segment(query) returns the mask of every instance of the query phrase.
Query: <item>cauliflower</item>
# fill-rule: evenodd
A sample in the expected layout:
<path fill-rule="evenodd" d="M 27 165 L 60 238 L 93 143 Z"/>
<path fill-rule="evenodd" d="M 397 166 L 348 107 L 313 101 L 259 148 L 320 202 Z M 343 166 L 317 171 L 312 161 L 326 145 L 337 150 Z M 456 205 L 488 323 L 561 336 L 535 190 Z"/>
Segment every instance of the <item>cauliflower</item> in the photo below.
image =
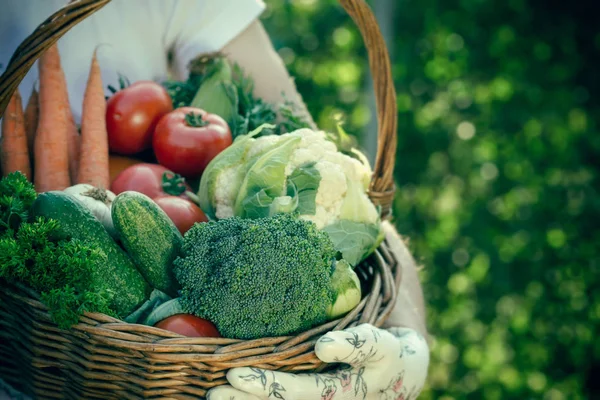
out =
<path fill-rule="evenodd" d="M 218 205 L 216 212 L 216 218 L 223 219 L 233 217 L 233 205 L 232 200 L 234 200 L 236 188 L 232 185 L 224 185 L 220 184 L 216 186 L 214 195 L 216 202 Z M 233 166 L 223 170 L 219 176 L 219 181 L 231 181 L 236 176 L 236 170 Z"/>
<path fill-rule="evenodd" d="M 221 219 L 235 216 L 245 218 L 262 218 L 281 213 L 296 213 L 301 219 L 313 222 L 318 228 L 329 234 L 336 248 L 353 267 L 370 254 L 382 239 L 379 214 L 367 194 L 372 171 L 365 157 L 359 153 L 359 160 L 342 153 L 324 132 L 307 129 L 300 129 L 280 136 L 266 136 L 255 138 L 251 134 L 237 138 L 231 146 L 214 158 L 203 174 L 198 194 L 201 208 L 212 219 Z"/>

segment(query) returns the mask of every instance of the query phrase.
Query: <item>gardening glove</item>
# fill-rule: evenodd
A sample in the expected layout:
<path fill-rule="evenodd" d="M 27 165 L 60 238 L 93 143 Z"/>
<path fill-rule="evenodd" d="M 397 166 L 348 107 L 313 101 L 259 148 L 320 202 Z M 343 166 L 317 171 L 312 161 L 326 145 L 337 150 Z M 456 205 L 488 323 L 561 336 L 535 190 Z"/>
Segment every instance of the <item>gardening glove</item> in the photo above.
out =
<path fill-rule="evenodd" d="M 319 399 L 324 400 L 351 400 L 356 399 L 379 400 L 408 400 L 417 398 L 425 382 L 429 361 L 429 349 L 425 338 L 414 330 L 407 328 L 380 329 L 368 324 L 363 324 L 346 330 L 330 332 L 318 340 L 315 346 L 315 352 L 318 358 L 326 363 L 343 363 L 338 369 L 328 373 L 290 373 L 265 370 L 247 367 L 231 369 L 226 376 L 230 384 L 209 390 L 207 400 L 265 400 L 270 399 L 303 400 Z"/>

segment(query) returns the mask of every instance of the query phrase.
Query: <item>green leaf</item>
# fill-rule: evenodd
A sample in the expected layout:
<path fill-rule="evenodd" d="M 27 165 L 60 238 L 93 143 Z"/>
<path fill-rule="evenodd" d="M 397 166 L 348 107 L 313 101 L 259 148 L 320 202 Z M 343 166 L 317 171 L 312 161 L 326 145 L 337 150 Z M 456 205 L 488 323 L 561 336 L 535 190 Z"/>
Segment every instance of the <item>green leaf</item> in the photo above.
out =
<path fill-rule="evenodd" d="M 315 167 L 315 163 L 310 163 L 296 169 L 288 178 L 288 183 L 294 186 L 296 194 L 298 206 L 296 210 L 300 215 L 314 215 L 316 211 L 316 197 L 320 182 L 321 182 L 321 176 L 319 172 Z"/>
<path fill-rule="evenodd" d="M 273 216 L 282 213 L 291 213 L 295 212 L 298 207 L 298 197 L 295 190 L 293 186 L 288 185 L 288 196 L 281 196 L 274 199 L 271 205 L 270 214 L 268 215 Z"/>
<path fill-rule="evenodd" d="M 143 322 L 144 325 L 154 326 L 157 323 L 173 315 L 185 313 L 185 312 L 179 298 L 174 298 L 176 299 L 169 300 L 160 304 L 152 310 L 152 311 Z"/>
<path fill-rule="evenodd" d="M 370 254 L 380 243 L 382 239 L 382 231 L 379 224 L 368 224 L 346 220 L 341 220 L 322 228 L 330 237 L 336 250 L 340 252 L 345 260 L 354 267 Z"/>
<path fill-rule="evenodd" d="M 343 220 L 347 220 L 364 223 L 374 223 L 378 222 L 379 215 L 374 205 L 365 192 L 361 182 L 351 180 L 351 179 L 346 178 L 347 190 L 340 211 L 339 218 Z"/>
<path fill-rule="evenodd" d="M 199 89 L 191 103 L 192 107 L 200 108 L 209 113 L 217 114 L 231 125 L 237 115 L 238 105 L 238 93 L 232 82 L 232 69 L 228 61 L 222 57 L 215 60 L 215 71 L 203 81 Z"/>
<path fill-rule="evenodd" d="M 264 189 L 257 187 L 253 187 L 253 193 L 248 193 L 244 198 L 242 204 L 242 209 L 244 210 L 245 216 L 243 217 L 252 219 L 268 217 L 271 212 L 271 208 L 274 198 L 268 195 Z"/>
<path fill-rule="evenodd" d="M 334 272 L 332 276 L 332 282 L 333 300 L 327 311 L 328 316 L 332 319 L 336 318 L 352 310 L 360 302 L 362 295 L 360 281 L 357 275 L 350 264 L 347 260 L 337 260 Z"/>
<path fill-rule="evenodd" d="M 255 215 L 262 215 L 262 209 L 265 205 L 262 201 L 269 197 L 272 199 L 286 194 L 287 190 L 285 170 L 290 158 L 291 154 L 301 140 L 299 136 L 291 136 L 279 140 L 259 154 L 251 158 L 245 166 L 246 174 L 238 193 L 238 196 L 234 208 L 234 214 L 243 218 L 250 218 Z M 253 201 L 252 197 L 264 190 L 260 198 L 261 202 Z"/>
<path fill-rule="evenodd" d="M 243 178 L 243 170 L 238 167 L 243 161 L 248 148 L 252 142 L 250 136 L 241 136 L 234 141 L 232 145 L 227 148 L 223 151 L 210 162 L 202 175 L 197 195 L 199 200 L 200 207 L 207 216 L 211 219 L 216 219 L 216 210 L 215 197 L 216 187 L 220 174 L 231 168 L 235 171 L 230 180 L 231 185 L 239 186 Z"/>
<path fill-rule="evenodd" d="M 200 207 L 207 216 L 211 219 L 216 219 L 216 186 L 222 173 L 231 172 L 231 174 L 228 178 L 228 184 L 233 188 L 239 188 L 243 182 L 246 170 L 243 166 L 248 150 L 254 141 L 253 137 L 260 134 L 263 129 L 272 129 L 273 125 L 264 124 L 246 135 L 241 136 L 235 139 L 233 144 L 220 153 L 209 163 L 201 177 L 198 193 L 198 199 Z M 235 199 L 231 198 L 232 206 Z M 234 195 L 238 192 L 231 192 Z"/>
<path fill-rule="evenodd" d="M 150 315 L 162 305 L 170 301 L 171 297 L 159 290 L 154 289 L 150 295 L 149 299 L 144 302 L 140 307 L 128 316 L 124 318 L 124 321 L 130 323 L 142 323 L 149 318 Z"/>

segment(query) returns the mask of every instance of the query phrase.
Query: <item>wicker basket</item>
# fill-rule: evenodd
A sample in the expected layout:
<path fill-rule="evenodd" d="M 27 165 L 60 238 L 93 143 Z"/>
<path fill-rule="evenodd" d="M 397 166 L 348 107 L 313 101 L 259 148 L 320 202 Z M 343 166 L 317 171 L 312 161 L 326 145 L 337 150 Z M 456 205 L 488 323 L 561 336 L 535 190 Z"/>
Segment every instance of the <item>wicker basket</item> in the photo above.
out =
<path fill-rule="evenodd" d="M 287 371 L 321 371 L 325 366 L 314 354 L 314 343 L 323 333 L 367 322 L 381 327 L 394 306 L 402 271 L 389 249 L 389 241 L 397 238 L 387 238 L 370 258 L 357 267 L 357 272 L 366 286 L 365 295 L 360 304 L 346 316 L 296 336 L 269 338 L 248 341 L 216 338 L 187 338 L 158 328 L 128 323 L 100 314 L 86 313 L 71 330 L 60 330 L 50 319 L 46 309 L 35 293 L 26 288 L 3 283 L 0 292 L 0 377 L 21 391 L 36 398 L 65 398 L 132 399 L 147 398 L 194 399 L 204 396 L 207 390 L 224 383 L 227 370 L 234 367 L 250 366 Z M 381 207 L 383 219 L 389 217 L 394 194 L 393 171 L 396 146 L 396 101 L 387 50 L 372 12 L 363 0 L 340 0 L 341 4 L 359 27 L 369 53 L 369 62 L 374 81 L 378 113 L 378 149 L 370 191 L 373 202 Z M 73 26 L 104 6 L 110 0 L 80 0 L 71 2 L 42 23 L 17 49 L 0 80 L 0 117 L 4 111 L 10 97 L 33 64 L 45 50 L 53 44 Z"/>

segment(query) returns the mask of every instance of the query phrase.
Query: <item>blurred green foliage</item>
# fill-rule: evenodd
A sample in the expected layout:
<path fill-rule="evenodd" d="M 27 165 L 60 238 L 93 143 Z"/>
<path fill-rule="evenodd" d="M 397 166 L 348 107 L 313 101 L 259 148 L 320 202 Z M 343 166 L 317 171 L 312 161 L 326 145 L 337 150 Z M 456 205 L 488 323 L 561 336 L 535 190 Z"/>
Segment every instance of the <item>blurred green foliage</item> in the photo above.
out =
<path fill-rule="evenodd" d="M 599 187 L 600 139 L 598 132 L 600 101 L 593 95 L 600 87 L 596 75 L 600 37 L 572 11 L 575 4 L 519 0 L 393 0 L 395 33 L 390 43 L 398 98 L 399 138 L 396 172 L 398 188 L 395 206 L 395 222 L 400 232 L 410 237 L 412 249 L 424 267 L 421 275 L 428 304 L 428 320 L 433 339 L 429 384 L 421 399 L 575 399 L 600 398 L 600 387 L 594 380 L 600 361 L 600 201 Z M 363 85 L 368 71 L 361 37 L 343 10 L 332 0 L 266 0 L 269 8 L 262 19 L 317 121 L 324 128 L 334 127 L 336 115 L 342 114 L 349 132 L 363 132 L 371 117 Z"/>

